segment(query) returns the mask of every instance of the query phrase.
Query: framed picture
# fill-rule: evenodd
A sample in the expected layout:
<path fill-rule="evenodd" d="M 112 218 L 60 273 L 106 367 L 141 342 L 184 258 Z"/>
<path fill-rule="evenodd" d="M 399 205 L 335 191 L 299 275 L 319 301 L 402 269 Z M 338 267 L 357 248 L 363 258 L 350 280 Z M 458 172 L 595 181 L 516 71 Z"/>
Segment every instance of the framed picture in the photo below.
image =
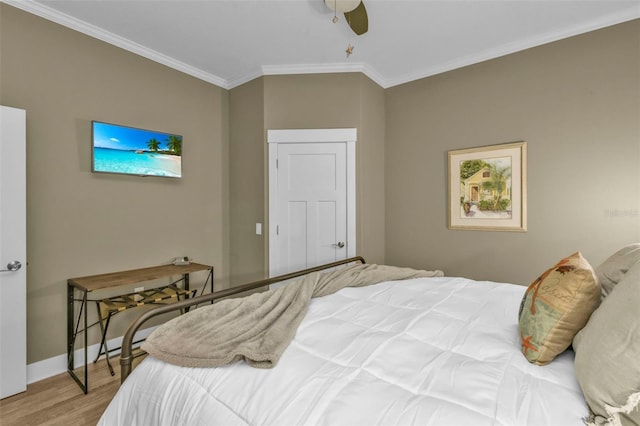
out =
<path fill-rule="evenodd" d="M 526 141 L 512 143 L 448 151 L 449 173 L 449 229 L 462 229 L 500 231 L 526 231 Z"/>

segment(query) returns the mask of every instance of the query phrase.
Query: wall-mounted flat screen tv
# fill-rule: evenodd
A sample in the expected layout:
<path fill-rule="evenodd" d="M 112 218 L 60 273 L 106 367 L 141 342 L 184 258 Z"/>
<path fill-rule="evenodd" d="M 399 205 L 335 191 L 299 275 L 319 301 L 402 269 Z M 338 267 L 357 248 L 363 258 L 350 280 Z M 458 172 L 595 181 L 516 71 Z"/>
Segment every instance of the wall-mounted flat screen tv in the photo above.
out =
<path fill-rule="evenodd" d="M 157 176 L 178 178 L 182 177 L 181 157 L 183 136 L 173 134 L 135 128 L 96 121 L 92 121 L 92 172 L 124 174 L 142 176 Z"/>

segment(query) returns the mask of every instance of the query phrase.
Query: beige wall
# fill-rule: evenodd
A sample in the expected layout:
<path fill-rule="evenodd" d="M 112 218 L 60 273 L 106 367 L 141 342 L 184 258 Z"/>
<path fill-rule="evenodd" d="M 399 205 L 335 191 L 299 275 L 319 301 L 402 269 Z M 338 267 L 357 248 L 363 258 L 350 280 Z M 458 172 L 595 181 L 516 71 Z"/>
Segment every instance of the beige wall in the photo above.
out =
<path fill-rule="evenodd" d="M 357 73 L 336 74 L 320 74 L 269 76 L 264 77 L 265 109 L 264 129 L 331 128 L 357 128 L 358 138 L 356 145 L 356 224 L 356 241 L 357 253 L 365 257 L 369 263 L 383 263 L 385 259 L 384 214 L 384 90 L 364 75 Z"/>
<path fill-rule="evenodd" d="M 358 183 L 357 200 L 357 232 L 358 254 L 364 256 L 367 262 L 382 264 L 386 262 L 385 213 L 386 208 L 385 187 L 385 106 L 384 91 L 375 83 L 363 76 L 361 80 L 360 105 L 360 125 L 358 129 L 359 144 L 357 155 L 357 174 L 356 179 Z"/>
<path fill-rule="evenodd" d="M 595 265 L 624 244 L 640 242 L 640 22 L 635 21 L 568 39 L 386 90 L 386 259 L 388 263 L 443 269 L 447 274 L 528 284 L 560 257 L 579 250 Z M 518 233 L 456 230 L 447 230 L 447 150 L 510 142 L 528 141 L 528 233 Z"/>
<path fill-rule="evenodd" d="M 233 89 L 229 93 L 230 117 L 230 142 L 229 146 L 230 180 L 230 196 L 229 200 L 230 216 L 230 268 L 230 285 L 242 284 L 266 277 L 266 226 L 262 235 L 256 235 L 255 223 L 265 223 L 266 219 L 265 203 L 267 198 L 265 190 L 265 162 L 264 97 L 263 79 L 259 78 Z"/>
<path fill-rule="evenodd" d="M 188 255 L 200 262 L 216 265 L 216 275 L 224 276 L 225 212 L 226 176 L 225 141 L 226 91 L 123 50 L 5 5 L 0 4 L 1 47 L 1 104 L 27 109 L 27 129 L 28 363 L 66 353 L 66 278 L 162 264 L 179 255 Z M 181 134 L 184 138 L 182 179 L 146 178 L 91 173 L 91 119 Z M 114 321 L 113 338 L 117 335 L 126 320 Z M 202 278 L 194 277 L 196 285 Z"/>
<path fill-rule="evenodd" d="M 323 128 L 358 128 L 358 140 L 356 144 L 357 252 L 365 256 L 369 262 L 384 262 L 384 218 L 384 90 L 362 74 L 319 74 L 272 76 L 262 77 L 230 90 L 230 170 L 231 278 L 233 285 L 268 276 L 268 148 L 266 142 L 267 129 Z M 258 222 L 264 224 L 262 237 L 255 235 L 255 226 Z"/>
<path fill-rule="evenodd" d="M 233 282 L 241 282 L 268 274 L 268 153 L 265 135 L 268 129 L 325 128 L 347 128 L 354 127 L 358 129 L 358 141 L 356 145 L 357 251 L 371 262 L 384 262 L 384 221 L 384 90 L 362 74 L 321 74 L 266 76 L 230 90 L 231 130 L 230 146 L 231 182 L 231 274 Z M 255 236 L 255 222 L 264 223 L 263 236 Z"/>

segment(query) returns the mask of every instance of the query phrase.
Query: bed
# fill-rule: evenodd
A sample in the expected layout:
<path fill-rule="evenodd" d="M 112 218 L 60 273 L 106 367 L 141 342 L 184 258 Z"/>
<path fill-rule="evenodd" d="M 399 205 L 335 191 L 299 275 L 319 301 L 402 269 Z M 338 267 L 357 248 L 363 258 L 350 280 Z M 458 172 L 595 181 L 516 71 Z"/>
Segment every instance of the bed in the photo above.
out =
<path fill-rule="evenodd" d="M 531 363 L 522 354 L 522 338 L 518 323 L 520 306 L 527 288 L 523 286 L 435 275 L 387 281 L 356 287 L 347 286 L 329 295 L 312 298 L 293 338 L 272 368 L 255 368 L 241 359 L 213 368 L 178 366 L 149 355 L 129 374 L 132 354 L 126 344 L 147 317 L 133 324 L 127 333 L 121 359 L 123 383 L 99 421 L 99 425 L 415 425 L 582 425 L 589 410 L 576 376 L 574 353 L 571 349 L 560 352 L 552 362 L 542 367 Z M 228 295 L 228 291 L 191 300 L 200 304 Z M 344 261 L 365 263 L 361 257 Z M 256 283 L 261 285 L 279 280 L 273 279 Z"/>

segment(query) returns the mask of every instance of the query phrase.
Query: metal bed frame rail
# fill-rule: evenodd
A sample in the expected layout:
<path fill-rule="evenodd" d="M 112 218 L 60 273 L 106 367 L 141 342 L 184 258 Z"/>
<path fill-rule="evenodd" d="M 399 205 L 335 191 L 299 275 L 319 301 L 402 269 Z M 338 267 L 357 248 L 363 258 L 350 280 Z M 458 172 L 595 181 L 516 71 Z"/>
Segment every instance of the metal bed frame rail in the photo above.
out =
<path fill-rule="evenodd" d="M 133 359 L 136 357 L 133 354 L 133 340 L 137 331 L 144 323 L 152 318 L 162 314 L 188 308 L 194 305 L 202 304 L 234 295 L 298 277 L 311 273 L 355 262 L 366 263 L 362 255 L 353 257 L 322 265 L 286 274 L 261 280 L 227 289 L 184 300 L 168 305 L 164 305 L 147 311 L 134 320 L 128 328 L 123 338 L 120 357 L 121 373 L 121 384 L 126 379 L 131 372 Z"/>

